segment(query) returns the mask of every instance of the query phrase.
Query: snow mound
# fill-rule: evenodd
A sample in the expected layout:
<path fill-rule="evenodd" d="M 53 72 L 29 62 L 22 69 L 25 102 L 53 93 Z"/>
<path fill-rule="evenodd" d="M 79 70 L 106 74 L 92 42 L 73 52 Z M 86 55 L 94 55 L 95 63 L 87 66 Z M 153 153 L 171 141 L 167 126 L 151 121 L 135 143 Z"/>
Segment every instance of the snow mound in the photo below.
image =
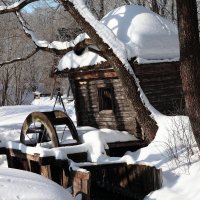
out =
<path fill-rule="evenodd" d="M 127 5 L 115 9 L 107 14 L 101 21 L 105 25 L 114 33 L 118 40 L 120 40 L 125 46 L 127 53 L 127 59 L 130 59 L 136 56 L 138 63 L 167 62 L 178 60 L 180 55 L 178 33 L 177 26 L 171 22 L 146 8 L 141 6 L 135 5 Z M 80 56 L 78 56 L 72 51 L 66 54 L 60 62 L 58 66 L 58 70 L 62 70 L 66 68 L 74 68 L 84 66 L 93 65 L 104 61 L 104 59 L 96 54 L 86 51 Z M 85 37 L 89 37 L 86 34 Z"/>
<path fill-rule="evenodd" d="M 64 200 L 62 199 L 72 200 L 74 199 L 70 193 L 65 189 L 60 186 L 54 182 L 42 176 L 33 173 L 15 169 L 3 168 L 1 168 L 0 173 L 0 182 L 1 180 L 0 189 L 1 199 L 14 200 L 32 199 L 32 200 L 36 199 L 45 200 Z"/>
<path fill-rule="evenodd" d="M 146 8 L 141 6 L 133 5 L 123 6 L 114 10 L 109 13 L 102 19 L 102 23 L 108 26 L 121 41 L 126 44 L 129 59 L 134 56 L 143 58 L 144 59 L 167 59 L 174 58 L 179 56 L 179 50 L 178 33 L 176 25 Z"/>

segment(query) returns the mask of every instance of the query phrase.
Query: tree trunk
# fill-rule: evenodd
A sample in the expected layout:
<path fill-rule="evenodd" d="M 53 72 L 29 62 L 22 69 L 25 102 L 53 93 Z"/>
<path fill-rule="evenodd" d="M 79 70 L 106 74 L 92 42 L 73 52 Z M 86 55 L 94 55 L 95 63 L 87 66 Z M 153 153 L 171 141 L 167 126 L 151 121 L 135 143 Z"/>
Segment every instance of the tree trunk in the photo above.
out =
<path fill-rule="evenodd" d="M 175 8 L 174 10 L 175 6 L 175 2 L 176 1 L 172 0 L 171 7 L 171 11 L 172 21 L 175 21 L 175 10 L 174 12 Z"/>
<path fill-rule="evenodd" d="M 104 4 L 104 0 L 100 0 L 100 6 L 99 17 L 98 17 L 100 21 L 104 16 L 105 14 Z"/>
<path fill-rule="evenodd" d="M 127 5 L 130 5 L 130 1 L 128 0 L 124 0 Z"/>
<path fill-rule="evenodd" d="M 199 36 L 198 27 L 197 8 L 195 0 L 176 0 L 177 4 L 177 15 L 179 31 L 180 47 L 180 55 L 181 67 L 180 69 L 183 89 L 186 105 L 186 110 L 189 117 L 194 135 L 199 149 L 200 149 L 200 88 L 200 57 Z"/>
<path fill-rule="evenodd" d="M 157 0 L 152 0 L 151 3 L 152 11 L 158 14 L 159 14 L 159 10 L 157 2 Z"/>
<path fill-rule="evenodd" d="M 6 67 L 4 70 L 3 68 L 2 87 L 3 87 L 2 90 L 1 105 L 1 106 L 5 106 L 7 104 L 8 100 L 8 93 L 7 95 L 8 91 L 9 83 L 10 79 L 9 75 L 9 71 Z"/>
<path fill-rule="evenodd" d="M 150 113 L 143 104 L 140 98 L 140 93 L 138 92 L 138 88 L 135 82 L 134 76 L 130 75 L 130 74 L 119 59 L 113 52 L 111 48 L 105 43 L 103 42 L 102 38 L 98 35 L 93 27 L 87 22 L 85 20 L 74 7 L 72 3 L 68 1 L 62 0 L 60 0 L 65 8 L 80 25 L 92 39 L 97 46 L 102 52 L 106 58 L 110 63 L 114 69 L 122 83 L 124 90 L 128 100 L 135 111 L 136 113 L 136 118 L 142 129 L 144 136 L 144 138 L 149 144 L 154 138 L 158 128 L 155 121 L 150 117 Z"/>

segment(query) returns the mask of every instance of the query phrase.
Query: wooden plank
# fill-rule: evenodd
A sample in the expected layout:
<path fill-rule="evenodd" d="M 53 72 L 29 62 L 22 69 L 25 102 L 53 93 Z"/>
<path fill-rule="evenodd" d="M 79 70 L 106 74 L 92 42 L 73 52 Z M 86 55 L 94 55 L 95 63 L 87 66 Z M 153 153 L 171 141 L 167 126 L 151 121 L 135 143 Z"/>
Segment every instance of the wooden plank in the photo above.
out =
<path fill-rule="evenodd" d="M 136 74 L 140 73 L 143 74 L 148 73 L 152 73 L 153 75 L 154 71 L 156 73 L 160 73 L 158 74 L 162 73 L 165 74 L 167 72 L 179 72 L 180 68 L 180 63 L 178 62 L 170 62 L 168 63 L 161 63 L 145 64 L 134 64 L 133 68 L 134 68 Z"/>
<path fill-rule="evenodd" d="M 113 167 L 117 168 L 122 166 L 126 166 L 127 164 L 123 162 L 119 163 L 112 163 L 98 164 L 93 163 L 95 164 L 90 163 L 92 164 L 82 166 L 82 168 L 87 169 L 85 170 L 91 171 L 93 170 L 105 168 L 105 169 L 108 168 L 115 168 Z"/>
<path fill-rule="evenodd" d="M 21 159 L 32 161 L 39 163 L 41 165 L 48 165 L 52 163 L 56 160 L 54 156 L 39 157 L 41 156 L 38 154 L 36 154 L 32 155 L 21 152 L 20 150 L 12 149 L 9 148 L 9 149 L 4 150 L 6 155 L 10 157 L 15 157 Z M 78 162 L 85 161 L 85 160 L 87 156 L 87 152 L 83 152 L 79 153 L 76 153 L 67 155 L 72 159 L 73 159 Z"/>
<path fill-rule="evenodd" d="M 135 146 L 136 145 L 140 145 L 144 143 L 144 142 L 140 140 L 135 140 L 137 141 L 131 141 L 123 142 L 119 142 L 107 143 L 108 147 L 111 148 L 127 147 Z"/>
<path fill-rule="evenodd" d="M 50 165 L 43 165 L 45 166 L 40 166 L 40 174 L 45 177 L 51 180 L 52 180 L 51 173 Z"/>
<path fill-rule="evenodd" d="M 21 159 L 26 159 L 34 161 L 39 161 L 40 157 L 39 158 L 39 154 L 36 154 L 32 155 L 21 152 L 21 150 L 13 149 L 9 148 L 7 149 L 6 150 L 6 155 L 9 156 L 7 155 L 14 157 L 23 158 Z"/>
<path fill-rule="evenodd" d="M 82 194 L 82 199 L 85 200 L 89 200 L 90 198 L 90 190 L 91 180 L 91 176 L 90 172 L 86 171 L 85 172 L 81 171 L 72 171 L 71 176 L 72 174 L 72 182 L 73 192 L 73 196 L 75 196 L 80 193 Z"/>
<path fill-rule="evenodd" d="M 110 191 L 113 195 L 113 199 L 116 199 L 115 196 L 116 195 L 118 199 L 142 199 L 148 194 L 152 191 L 161 187 L 162 179 L 159 178 L 161 171 L 153 167 L 142 165 L 127 165 L 124 163 L 116 163 L 114 164 L 100 165 L 94 166 L 96 165 L 90 166 L 86 166 L 82 167 L 85 168 L 91 172 L 92 182 L 92 189 L 91 194 L 94 199 L 100 195 L 95 192 L 99 191 L 98 187 L 104 188 L 105 195 L 106 197 L 106 191 Z"/>
<path fill-rule="evenodd" d="M 99 71 L 95 71 L 83 72 L 71 73 L 69 78 L 71 79 L 78 80 L 86 80 L 91 79 L 106 78 L 115 78 L 117 77 L 115 71 L 114 73 L 113 69 L 104 71 L 103 70 Z"/>

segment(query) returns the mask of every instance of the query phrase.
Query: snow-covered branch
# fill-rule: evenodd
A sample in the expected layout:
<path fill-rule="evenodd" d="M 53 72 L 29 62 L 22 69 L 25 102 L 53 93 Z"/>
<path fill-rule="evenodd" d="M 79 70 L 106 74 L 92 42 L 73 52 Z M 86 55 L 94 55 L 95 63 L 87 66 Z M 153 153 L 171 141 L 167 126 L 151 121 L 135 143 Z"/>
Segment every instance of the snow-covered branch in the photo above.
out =
<path fill-rule="evenodd" d="M 17 2 L 16 2 L 11 5 L 7 6 L 0 6 L 0 14 L 10 13 L 12 12 L 16 12 L 20 10 L 26 6 L 27 5 L 33 2 L 38 1 L 39 0 L 21 0 Z"/>
<path fill-rule="evenodd" d="M 88 46 L 92 44 L 92 40 L 89 38 L 85 37 L 85 34 L 81 34 L 73 40 L 68 42 L 68 41 L 63 42 L 59 41 L 47 42 L 49 41 L 39 39 L 34 31 L 31 30 L 28 26 L 26 22 L 23 18 L 20 12 L 20 8 L 21 9 L 30 3 L 31 3 L 39 0 L 21 0 L 9 6 L 0 6 L 0 14 L 4 13 L 13 12 L 15 13 L 27 37 L 29 37 L 33 42 L 36 45 L 37 49 L 52 53 L 54 53 L 58 55 L 63 55 L 70 51 L 74 50 L 77 54 L 83 50 Z M 96 53 L 100 53 L 102 52 L 98 51 Z M 19 59 L 15 59 L 13 60 L 17 60 Z"/>
<path fill-rule="evenodd" d="M 72 2 L 74 6 L 78 11 L 85 19 L 95 30 L 100 37 L 102 38 L 103 42 L 105 42 L 111 48 L 114 53 L 128 69 L 129 71 L 132 69 L 129 64 L 127 60 L 127 53 L 126 48 L 123 42 L 120 41 L 112 31 L 112 30 L 107 27 L 107 26 L 100 22 L 96 19 L 94 17 L 92 14 L 85 5 L 84 2 L 82 2 L 78 0 L 70 0 L 70 2 Z"/>
<path fill-rule="evenodd" d="M 27 60 L 28 59 L 37 53 L 37 52 L 41 49 L 37 48 L 35 49 L 30 53 L 26 56 L 22 58 L 18 58 L 11 60 L 0 63 L 0 68 L 5 65 L 11 64 L 16 62 L 23 61 Z"/>
<path fill-rule="evenodd" d="M 74 39 L 76 40 L 62 42 L 60 41 L 55 41 L 51 42 L 51 43 L 45 40 L 42 40 L 38 39 L 37 35 L 29 28 L 28 27 L 25 21 L 19 12 L 16 12 L 17 18 L 18 16 L 19 21 L 22 26 L 25 33 L 34 43 L 39 49 L 45 51 L 57 54 L 58 55 L 63 55 L 72 50 L 79 51 L 77 50 L 82 49 L 92 44 L 92 43 L 91 39 L 85 37 L 85 34 L 81 34 Z"/>

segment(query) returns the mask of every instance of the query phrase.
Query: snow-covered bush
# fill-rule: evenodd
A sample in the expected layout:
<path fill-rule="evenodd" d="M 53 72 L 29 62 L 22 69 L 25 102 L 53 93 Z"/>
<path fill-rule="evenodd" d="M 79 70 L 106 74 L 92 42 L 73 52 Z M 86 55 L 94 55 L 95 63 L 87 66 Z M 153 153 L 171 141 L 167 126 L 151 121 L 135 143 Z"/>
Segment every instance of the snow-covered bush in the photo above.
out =
<path fill-rule="evenodd" d="M 168 129 L 169 136 L 167 139 L 164 143 L 165 149 L 166 149 L 165 154 L 171 161 L 172 162 L 169 162 L 171 166 L 168 167 L 172 168 L 179 168 L 180 172 L 184 172 L 184 173 L 188 172 L 189 166 L 191 165 L 192 161 L 191 157 L 196 153 L 197 149 L 196 142 L 192 132 L 191 126 L 188 117 L 184 116 L 180 116 L 176 117 L 172 117 L 171 120 L 171 124 L 170 129 Z"/>

